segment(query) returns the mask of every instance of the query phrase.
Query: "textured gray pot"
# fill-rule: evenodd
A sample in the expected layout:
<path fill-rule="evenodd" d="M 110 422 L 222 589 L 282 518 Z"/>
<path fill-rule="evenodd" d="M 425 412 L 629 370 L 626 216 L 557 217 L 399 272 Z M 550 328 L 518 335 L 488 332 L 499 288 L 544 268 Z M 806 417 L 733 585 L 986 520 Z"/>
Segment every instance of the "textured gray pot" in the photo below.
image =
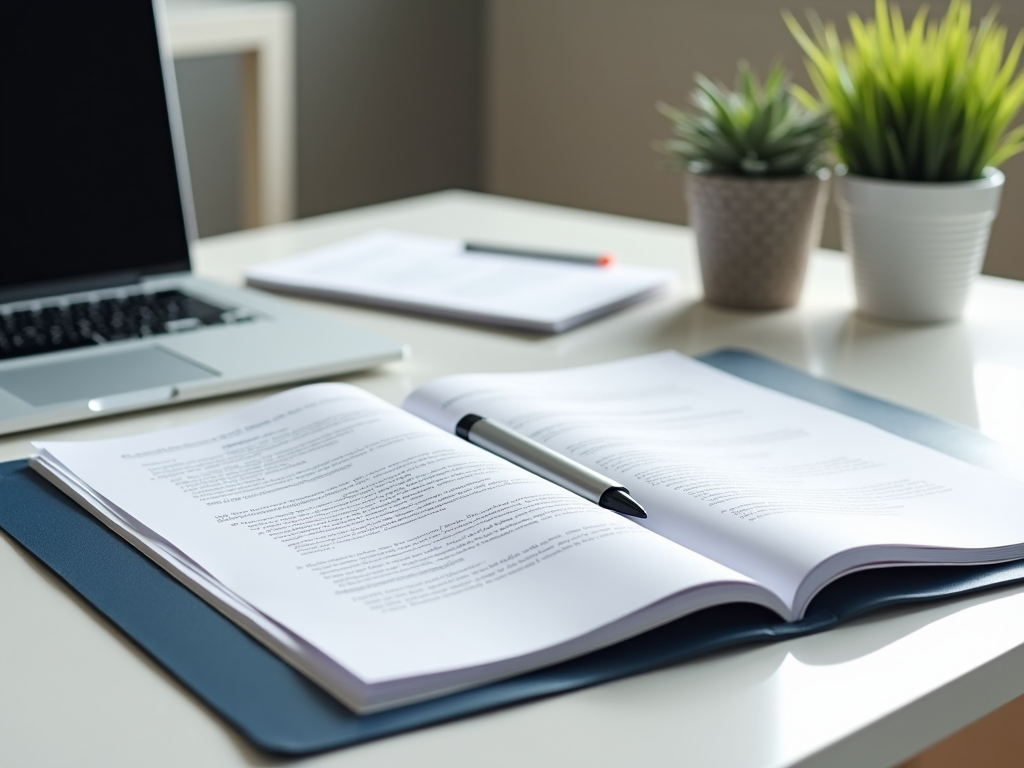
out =
<path fill-rule="evenodd" d="M 816 175 L 768 178 L 727 176 L 693 173 L 685 175 L 690 224 L 696 231 L 705 297 L 711 304 L 744 309 L 775 309 L 793 306 L 799 299 L 810 252 L 819 245 L 828 192 L 829 171 L 825 168 Z"/>

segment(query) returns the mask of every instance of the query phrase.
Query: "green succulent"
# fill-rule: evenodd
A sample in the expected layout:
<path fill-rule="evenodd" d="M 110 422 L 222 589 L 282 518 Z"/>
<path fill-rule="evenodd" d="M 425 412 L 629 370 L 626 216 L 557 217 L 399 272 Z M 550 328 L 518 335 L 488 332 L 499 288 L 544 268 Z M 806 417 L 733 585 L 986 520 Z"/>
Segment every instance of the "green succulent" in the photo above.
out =
<path fill-rule="evenodd" d="M 953 0 L 941 22 L 929 21 L 927 8 L 922 6 L 907 27 L 899 9 L 883 0 L 876 0 L 874 19 L 865 22 L 853 13 L 848 18 L 853 40 L 842 42 L 834 25 L 809 14 L 811 34 L 807 33 L 789 12 L 783 14 L 788 27 L 808 57 L 807 66 L 820 102 L 836 116 L 839 134 L 834 152 L 851 172 L 861 175 L 901 180 L 932 181 L 962 181 L 981 178 L 985 166 L 995 166 L 1024 149 L 1024 126 L 1007 130 L 1024 103 L 1024 72 L 1014 76 L 1024 43 L 1024 32 L 1019 34 L 1004 59 L 1007 28 L 995 23 L 995 11 L 988 13 L 976 28 L 971 26 L 971 3 Z M 804 104 L 812 109 L 818 103 L 812 95 L 801 89 L 793 89 Z"/>
<path fill-rule="evenodd" d="M 814 172 L 824 164 L 828 141 L 832 136 L 831 120 L 825 112 L 806 108 L 790 92 L 787 73 L 779 63 L 772 67 L 763 85 L 746 62 L 740 62 L 734 92 L 700 74 L 696 75 L 697 88 L 692 91 L 690 100 L 696 111 L 686 112 L 659 101 L 656 108 L 672 122 L 674 137 L 655 145 L 658 150 L 673 157 L 675 166 L 706 173 L 745 176 L 793 176 Z"/>

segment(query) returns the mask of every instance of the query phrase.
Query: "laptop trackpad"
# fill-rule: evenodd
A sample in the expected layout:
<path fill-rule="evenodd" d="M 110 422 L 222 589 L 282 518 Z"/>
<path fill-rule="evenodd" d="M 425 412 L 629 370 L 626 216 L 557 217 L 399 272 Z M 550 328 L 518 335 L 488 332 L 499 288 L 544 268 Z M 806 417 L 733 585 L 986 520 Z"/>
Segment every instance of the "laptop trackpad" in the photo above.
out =
<path fill-rule="evenodd" d="M 161 348 L 154 346 L 98 355 L 80 359 L 41 363 L 30 367 L 0 372 L 0 387 L 33 406 L 43 406 L 66 402 L 88 400 L 97 402 L 96 410 L 105 410 L 105 401 L 115 405 L 131 393 L 147 393 L 146 403 L 171 399 L 176 393 L 173 384 L 217 377 L 217 373 L 186 360 Z"/>

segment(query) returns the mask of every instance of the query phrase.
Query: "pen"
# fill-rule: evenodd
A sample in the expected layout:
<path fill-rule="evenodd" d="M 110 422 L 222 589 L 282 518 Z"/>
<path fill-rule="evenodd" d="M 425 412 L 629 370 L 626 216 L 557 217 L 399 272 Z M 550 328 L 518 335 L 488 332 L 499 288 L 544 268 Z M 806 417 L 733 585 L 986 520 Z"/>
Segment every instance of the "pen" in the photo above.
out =
<path fill-rule="evenodd" d="M 466 242 L 464 246 L 465 252 L 474 253 L 491 253 L 541 259 L 572 262 L 587 265 L 606 267 L 611 266 L 615 260 L 614 256 L 608 253 L 594 254 L 579 254 L 559 252 L 550 252 L 531 249 L 513 248 L 502 246 Z"/>
<path fill-rule="evenodd" d="M 502 425 L 474 414 L 467 414 L 458 423 L 455 429 L 456 435 L 470 442 L 609 510 L 637 518 L 647 518 L 646 512 L 629 494 L 627 489 L 616 482 Z"/>

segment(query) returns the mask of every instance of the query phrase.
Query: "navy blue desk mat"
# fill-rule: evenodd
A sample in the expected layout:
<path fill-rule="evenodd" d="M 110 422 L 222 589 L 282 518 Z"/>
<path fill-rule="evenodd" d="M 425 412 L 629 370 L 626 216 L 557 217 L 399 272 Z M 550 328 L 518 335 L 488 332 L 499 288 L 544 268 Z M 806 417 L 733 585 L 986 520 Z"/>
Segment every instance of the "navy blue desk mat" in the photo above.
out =
<path fill-rule="evenodd" d="M 146 652 L 256 746 L 272 753 L 300 755 L 338 748 L 520 702 L 656 669 L 710 652 L 749 643 L 818 632 L 866 612 L 896 604 L 930 600 L 1024 580 L 1024 561 L 989 566 L 893 568 L 854 574 L 827 588 L 813 601 L 804 620 L 787 624 L 766 610 L 754 606 L 730 605 L 705 610 L 607 649 L 519 677 L 439 699 L 374 715 L 356 716 L 263 647 L 28 468 L 25 460 L 0 464 L 0 525 Z M 862 395 L 746 352 L 722 351 L 701 358 L 704 362 L 756 382 L 848 414 L 979 465 L 999 464 L 1000 447 L 972 430 Z"/>

